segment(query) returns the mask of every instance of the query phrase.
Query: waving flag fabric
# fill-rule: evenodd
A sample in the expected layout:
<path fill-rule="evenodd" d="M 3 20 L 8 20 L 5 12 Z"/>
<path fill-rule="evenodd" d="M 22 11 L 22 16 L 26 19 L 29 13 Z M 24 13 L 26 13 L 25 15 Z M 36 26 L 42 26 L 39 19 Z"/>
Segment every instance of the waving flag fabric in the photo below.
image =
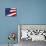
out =
<path fill-rule="evenodd" d="M 16 8 L 5 8 L 5 16 L 16 16 Z"/>

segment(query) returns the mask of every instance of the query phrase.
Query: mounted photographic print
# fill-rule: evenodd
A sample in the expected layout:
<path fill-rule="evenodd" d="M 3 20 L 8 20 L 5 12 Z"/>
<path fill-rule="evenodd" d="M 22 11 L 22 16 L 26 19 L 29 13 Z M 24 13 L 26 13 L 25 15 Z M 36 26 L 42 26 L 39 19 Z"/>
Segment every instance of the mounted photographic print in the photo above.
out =
<path fill-rule="evenodd" d="M 16 16 L 16 8 L 5 8 L 5 16 Z"/>
<path fill-rule="evenodd" d="M 22 24 L 24 25 L 20 25 L 19 24 L 18 29 L 20 32 L 20 40 L 25 40 L 38 41 L 46 41 L 46 25 L 30 25 Z M 19 33 L 19 32 L 18 31 L 18 33 Z"/>

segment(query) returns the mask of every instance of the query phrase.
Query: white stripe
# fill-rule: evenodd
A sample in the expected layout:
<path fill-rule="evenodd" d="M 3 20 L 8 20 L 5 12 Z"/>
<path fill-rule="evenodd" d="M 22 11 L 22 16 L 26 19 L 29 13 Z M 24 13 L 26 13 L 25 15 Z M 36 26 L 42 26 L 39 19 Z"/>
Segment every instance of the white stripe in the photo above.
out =
<path fill-rule="evenodd" d="M 17 9 L 15 8 L 10 8 L 13 9 Z"/>
<path fill-rule="evenodd" d="M 12 15 L 8 15 L 6 16 L 10 16 Z"/>
<path fill-rule="evenodd" d="M 6 16 L 11 16 L 16 14 L 17 13 L 13 13 Z"/>
<path fill-rule="evenodd" d="M 16 10 L 10 10 L 10 12 L 16 12 Z"/>

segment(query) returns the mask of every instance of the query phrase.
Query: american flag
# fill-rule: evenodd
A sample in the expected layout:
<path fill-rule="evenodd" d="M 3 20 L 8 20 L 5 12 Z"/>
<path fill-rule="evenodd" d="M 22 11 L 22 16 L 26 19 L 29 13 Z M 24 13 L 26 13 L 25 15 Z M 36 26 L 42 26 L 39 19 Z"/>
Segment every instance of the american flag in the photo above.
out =
<path fill-rule="evenodd" d="M 5 16 L 16 16 L 16 8 L 5 8 Z"/>

